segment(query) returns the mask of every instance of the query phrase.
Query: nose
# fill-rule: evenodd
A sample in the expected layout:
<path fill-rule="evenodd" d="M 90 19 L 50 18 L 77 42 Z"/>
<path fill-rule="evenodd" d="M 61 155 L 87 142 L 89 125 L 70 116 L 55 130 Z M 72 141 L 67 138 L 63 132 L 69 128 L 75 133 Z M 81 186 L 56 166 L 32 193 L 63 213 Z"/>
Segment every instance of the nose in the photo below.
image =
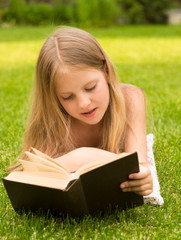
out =
<path fill-rule="evenodd" d="M 89 94 L 83 93 L 85 94 L 80 94 L 77 99 L 78 105 L 80 109 L 85 109 L 90 105 L 91 101 L 88 95 Z"/>

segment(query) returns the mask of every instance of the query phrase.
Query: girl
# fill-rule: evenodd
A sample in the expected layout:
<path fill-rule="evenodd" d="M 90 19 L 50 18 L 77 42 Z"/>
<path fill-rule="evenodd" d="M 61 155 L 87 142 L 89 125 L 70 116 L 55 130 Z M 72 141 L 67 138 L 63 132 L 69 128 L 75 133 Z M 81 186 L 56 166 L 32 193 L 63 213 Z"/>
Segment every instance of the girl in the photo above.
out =
<path fill-rule="evenodd" d="M 134 86 L 126 84 L 120 84 L 112 64 L 110 60 L 95 38 L 85 31 L 75 28 L 68 27 L 59 29 L 50 37 L 45 42 L 40 52 L 36 69 L 36 78 L 34 98 L 28 126 L 25 136 L 24 146 L 24 150 L 30 151 L 30 147 L 34 147 L 57 159 L 66 168 L 71 172 L 75 171 L 82 165 L 95 159 L 108 157 L 121 152 L 133 152 L 137 150 L 140 164 L 140 172 L 129 176 L 130 181 L 125 182 L 120 185 L 123 192 L 132 191 L 142 195 L 149 195 L 152 191 L 153 186 L 151 174 L 147 164 L 146 128 L 145 125 L 145 101 L 143 92 L 138 88 Z"/>

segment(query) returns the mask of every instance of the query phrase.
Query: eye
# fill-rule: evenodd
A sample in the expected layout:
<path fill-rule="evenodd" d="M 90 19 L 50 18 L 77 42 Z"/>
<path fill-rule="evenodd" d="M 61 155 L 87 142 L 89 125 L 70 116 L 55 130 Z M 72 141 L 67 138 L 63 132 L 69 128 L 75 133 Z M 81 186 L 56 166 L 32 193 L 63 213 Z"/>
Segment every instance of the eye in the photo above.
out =
<path fill-rule="evenodd" d="M 73 99 L 73 95 L 71 95 L 67 97 L 62 97 L 63 100 L 66 101 Z"/>
<path fill-rule="evenodd" d="M 88 92 L 93 91 L 96 87 L 96 83 L 94 86 L 90 88 L 89 88 L 84 89 Z"/>

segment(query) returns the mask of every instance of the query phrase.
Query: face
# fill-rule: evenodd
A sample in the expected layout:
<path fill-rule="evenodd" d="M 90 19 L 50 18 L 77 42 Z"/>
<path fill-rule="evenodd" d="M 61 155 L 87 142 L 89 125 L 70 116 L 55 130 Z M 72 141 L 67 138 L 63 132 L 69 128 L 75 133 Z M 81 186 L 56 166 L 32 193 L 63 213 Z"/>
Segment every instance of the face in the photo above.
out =
<path fill-rule="evenodd" d="M 106 111 L 109 104 L 109 90 L 108 85 L 103 72 L 92 68 L 80 70 L 71 68 L 68 68 L 68 70 L 65 74 L 63 78 L 57 80 L 55 85 L 56 89 L 56 93 L 60 102 L 66 111 L 73 119 L 82 123 L 90 124 L 91 125 L 100 123 Z"/>

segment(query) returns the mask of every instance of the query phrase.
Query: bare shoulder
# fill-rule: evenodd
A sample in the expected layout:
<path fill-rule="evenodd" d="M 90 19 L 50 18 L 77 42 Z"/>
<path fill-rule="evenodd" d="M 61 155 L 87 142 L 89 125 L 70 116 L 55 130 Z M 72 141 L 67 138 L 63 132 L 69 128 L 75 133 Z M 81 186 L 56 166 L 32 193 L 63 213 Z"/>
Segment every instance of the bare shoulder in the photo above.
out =
<path fill-rule="evenodd" d="M 125 103 L 128 109 L 129 108 L 134 109 L 135 107 L 135 111 L 138 107 L 144 107 L 145 103 L 145 95 L 142 89 L 136 86 L 129 84 L 120 84 L 121 90 L 125 99 Z"/>
<path fill-rule="evenodd" d="M 128 98 L 126 97 L 134 97 L 132 98 L 137 97 L 144 97 L 145 95 L 142 89 L 134 85 L 129 84 L 125 84 L 121 83 L 120 86 L 124 96 L 124 97 Z"/>

